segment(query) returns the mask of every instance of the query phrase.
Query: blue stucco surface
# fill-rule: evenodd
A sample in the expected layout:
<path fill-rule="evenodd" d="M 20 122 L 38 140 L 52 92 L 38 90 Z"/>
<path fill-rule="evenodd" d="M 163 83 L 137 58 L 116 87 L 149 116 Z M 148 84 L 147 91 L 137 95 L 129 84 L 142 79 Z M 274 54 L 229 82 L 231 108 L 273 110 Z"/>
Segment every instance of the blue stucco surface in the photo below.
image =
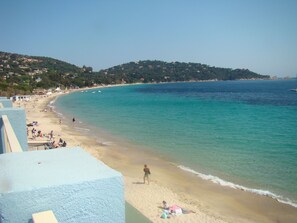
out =
<path fill-rule="evenodd" d="M 1 109 L 0 110 L 0 131 L 1 129 L 0 141 L 4 140 L 3 139 L 3 130 L 2 115 L 7 115 L 13 129 L 23 150 L 24 151 L 28 151 L 27 135 L 26 126 L 26 119 L 25 110 L 22 108 L 3 108 Z M 0 154 L 3 153 L 3 145 L 4 144 L 0 143 Z"/>
<path fill-rule="evenodd" d="M 6 108 L 12 107 L 12 101 L 11 100 L 6 98 L 1 98 L 0 96 L 0 103 L 2 103 L 3 107 Z"/>
<path fill-rule="evenodd" d="M 4 126 L 2 118 L 0 118 L 0 154 L 4 153 L 5 142 L 4 141 Z"/>
<path fill-rule="evenodd" d="M 63 148 L 54 150 L 40 151 L 36 151 L 21 153 L 10 153 L 0 155 L 0 165 L 2 169 L 0 173 L 0 223 L 12 223 L 30 222 L 33 213 L 49 210 L 53 211 L 59 223 L 90 222 L 125 222 L 125 208 L 123 179 L 120 173 L 110 168 L 90 155 L 80 148 Z"/>

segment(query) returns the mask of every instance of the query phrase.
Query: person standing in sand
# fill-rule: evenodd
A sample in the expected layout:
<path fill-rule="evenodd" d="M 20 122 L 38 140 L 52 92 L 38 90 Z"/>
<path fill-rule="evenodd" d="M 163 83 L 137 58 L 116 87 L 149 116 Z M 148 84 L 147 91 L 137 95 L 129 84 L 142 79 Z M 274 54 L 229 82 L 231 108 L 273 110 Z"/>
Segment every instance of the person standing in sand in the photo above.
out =
<path fill-rule="evenodd" d="M 51 130 L 51 133 L 50 131 L 49 136 L 50 140 L 53 140 L 54 136 L 53 130 Z"/>
<path fill-rule="evenodd" d="M 146 164 L 144 166 L 143 172 L 144 170 L 144 184 L 145 184 L 146 179 L 149 185 L 149 176 L 151 173 L 150 174 L 150 169 L 148 168 Z"/>

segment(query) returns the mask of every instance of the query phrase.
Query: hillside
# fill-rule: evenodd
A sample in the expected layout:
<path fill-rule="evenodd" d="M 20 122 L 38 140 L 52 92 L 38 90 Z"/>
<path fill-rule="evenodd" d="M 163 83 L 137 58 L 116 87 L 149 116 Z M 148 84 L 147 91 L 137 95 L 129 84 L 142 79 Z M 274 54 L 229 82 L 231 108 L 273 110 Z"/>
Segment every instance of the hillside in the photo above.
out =
<path fill-rule="evenodd" d="M 11 95 L 16 93 L 25 94 L 31 93 L 34 89 L 39 88 L 43 88 L 47 89 L 51 87 L 54 87 L 62 85 L 65 86 L 70 86 L 74 83 L 78 76 L 84 73 L 86 69 L 77 67 L 77 66 L 58 60 L 52 58 L 44 57 L 39 57 L 16 54 L 12 53 L 0 52 L 0 94 L 3 95 L 7 94 Z"/>
<path fill-rule="evenodd" d="M 185 81 L 217 80 L 227 80 L 250 79 L 266 79 L 270 76 L 264 76 L 250 71 L 246 69 L 235 69 L 212 67 L 204 64 L 196 63 L 191 63 L 173 62 L 169 63 L 160 61 L 152 61 L 148 60 L 146 61 L 132 62 L 120 65 L 104 70 L 98 72 L 101 81 L 106 80 L 104 81 L 115 83 L 122 81 L 129 83 L 140 82 L 148 83 L 151 82 L 162 82 Z"/>
<path fill-rule="evenodd" d="M 0 52 L 0 95 L 5 96 L 9 96 L 15 94 L 28 94 L 32 93 L 34 89 L 39 88 L 47 89 L 60 86 L 61 88 L 65 88 L 93 86 L 104 84 L 133 83 L 140 83 L 186 81 L 215 80 L 261 79 L 265 79 L 270 77 L 257 74 L 246 69 L 233 69 L 212 67 L 204 64 L 196 63 L 188 63 L 174 62 L 170 63 L 159 61 L 151 61 L 149 60 L 136 62 L 132 62 L 116 66 L 96 72 L 90 67 L 83 66 L 82 68 L 53 58 L 30 56 L 4 52 Z"/>

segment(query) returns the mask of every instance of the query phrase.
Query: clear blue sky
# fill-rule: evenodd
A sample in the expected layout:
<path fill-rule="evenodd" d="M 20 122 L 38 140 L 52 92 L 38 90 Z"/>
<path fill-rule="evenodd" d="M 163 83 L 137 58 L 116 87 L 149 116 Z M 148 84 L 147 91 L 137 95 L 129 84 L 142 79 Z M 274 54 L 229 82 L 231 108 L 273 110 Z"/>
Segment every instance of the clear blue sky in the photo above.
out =
<path fill-rule="evenodd" d="M 95 71 L 128 62 L 148 59 L 155 60 L 205 63 L 212 66 L 235 68 L 246 68 L 261 74 L 284 76 L 295 76 L 297 72 L 297 0 L 124 0 L 80 0 L 0 0 L 0 51 L 4 51 L 37 56 L 46 56 L 60 59 L 79 66 L 85 65 L 93 67 Z"/>

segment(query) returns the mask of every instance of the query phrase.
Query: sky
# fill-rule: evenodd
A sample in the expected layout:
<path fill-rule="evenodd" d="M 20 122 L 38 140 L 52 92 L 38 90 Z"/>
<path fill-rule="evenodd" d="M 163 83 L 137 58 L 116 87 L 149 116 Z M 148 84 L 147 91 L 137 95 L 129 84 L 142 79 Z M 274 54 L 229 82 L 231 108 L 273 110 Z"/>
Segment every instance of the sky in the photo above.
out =
<path fill-rule="evenodd" d="M 203 63 L 212 66 L 230 68 L 243 68 L 265 75 L 289 76 L 296 77 L 297 73 L 297 0 L 133 0 L 10 0 L 0 0 L 0 51 L 30 55 L 52 57 L 80 66 L 90 66 L 96 71 L 132 61 L 147 60 L 155 60 Z"/>

